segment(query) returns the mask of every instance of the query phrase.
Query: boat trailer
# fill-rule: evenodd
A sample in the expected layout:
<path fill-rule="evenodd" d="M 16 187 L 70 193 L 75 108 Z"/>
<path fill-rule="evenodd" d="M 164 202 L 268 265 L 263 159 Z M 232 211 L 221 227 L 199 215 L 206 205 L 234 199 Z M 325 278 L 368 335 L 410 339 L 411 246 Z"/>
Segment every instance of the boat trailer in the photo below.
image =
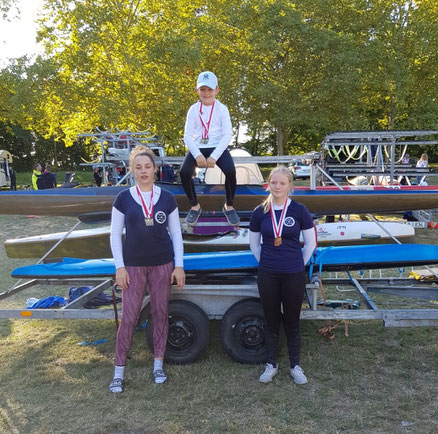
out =
<path fill-rule="evenodd" d="M 237 281 L 214 284 L 192 281 L 180 291 L 173 287 L 169 304 L 169 333 L 165 359 L 171 363 L 185 364 L 199 360 L 205 352 L 209 339 L 209 320 L 221 320 L 220 339 L 223 348 L 232 359 L 241 363 L 264 363 L 266 355 L 263 334 L 264 323 L 262 306 L 259 300 L 257 287 L 254 276 Z M 405 278 L 320 278 L 316 276 L 307 284 L 305 297 L 308 305 L 302 308 L 301 319 L 306 320 L 322 321 L 381 320 L 386 327 L 438 326 L 438 308 L 402 309 L 380 309 L 369 293 L 393 294 L 430 300 L 438 300 L 438 287 L 435 279 L 428 283 Z M 114 320 L 116 315 L 115 310 L 111 308 L 83 309 L 84 305 L 102 292 L 111 292 L 115 287 L 115 281 L 111 278 L 90 279 L 86 278 L 67 279 L 63 278 L 33 279 L 20 284 L 0 294 L 0 301 L 34 286 L 67 286 L 71 285 L 92 286 L 91 290 L 64 306 L 56 309 L 0 308 L 0 318 L 19 319 L 76 319 Z M 356 309 L 352 300 L 342 300 L 343 308 L 327 307 L 331 304 L 328 299 L 325 305 L 321 300 L 323 293 L 323 285 L 349 285 L 361 300 L 362 306 Z M 145 331 L 147 344 L 153 349 L 152 337 L 153 325 L 149 310 L 149 296 L 145 296 L 143 303 L 139 323 L 148 320 Z M 117 308 L 117 316 L 121 315 L 121 309 Z"/>

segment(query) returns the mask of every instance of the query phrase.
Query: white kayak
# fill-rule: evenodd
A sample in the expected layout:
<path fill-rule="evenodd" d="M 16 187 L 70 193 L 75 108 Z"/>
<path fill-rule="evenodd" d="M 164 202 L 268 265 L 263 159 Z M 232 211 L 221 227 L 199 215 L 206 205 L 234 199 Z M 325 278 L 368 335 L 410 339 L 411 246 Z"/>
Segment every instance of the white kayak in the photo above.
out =
<path fill-rule="evenodd" d="M 389 232 L 392 236 L 405 243 L 412 241 L 415 234 L 415 229 L 411 226 L 395 222 L 379 222 L 383 227 L 383 229 L 373 222 L 364 221 L 354 222 L 322 223 L 316 226 L 318 246 L 339 245 L 367 244 L 391 242 L 392 238 L 384 229 Z M 240 250 L 248 247 L 249 243 L 249 229 L 241 229 L 219 236 L 186 236 L 184 240 L 185 250 L 195 252 L 217 250 Z M 301 236 L 300 241 L 303 241 Z"/>
<path fill-rule="evenodd" d="M 415 234 L 414 227 L 398 222 L 379 222 L 383 229 L 376 223 L 371 221 L 357 221 L 355 222 L 348 222 L 326 223 L 320 224 L 316 226 L 318 243 L 320 245 L 326 244 L 333 245 L 360 244 L 367 244 L 383 242 L 387 242 L 391 240 L 389 233 L 394 237 L 404 242 L 411 242 Z"/>
<path fill-rule="evenodd" d="M 362 221 L 356 222 L 323 223 L 316 226 L 318 241 L 319 246 L 336 245 L 363 244 L 392 242 L 390 236 L 374 222 Z M 57 246 L 48 257 L 78 257 L 88 259 L 98 259 L 112 256 L 109 242 L 110 226 L 74 231 Z M 217 235 L 184 235 L 184 252 L 199 252 L 248 249 L 249 245 L 249 231 L 246 227 L 237 230 Z M 11 258 L 40 258 L 61 239 L 65 236 L 66 232 L 6 240 L 4 244 L 7 256 Z M 416 230 L 412 226 L 395 222 L 380 222 L 393 236 L 403 242 L 411 242 Z"/>

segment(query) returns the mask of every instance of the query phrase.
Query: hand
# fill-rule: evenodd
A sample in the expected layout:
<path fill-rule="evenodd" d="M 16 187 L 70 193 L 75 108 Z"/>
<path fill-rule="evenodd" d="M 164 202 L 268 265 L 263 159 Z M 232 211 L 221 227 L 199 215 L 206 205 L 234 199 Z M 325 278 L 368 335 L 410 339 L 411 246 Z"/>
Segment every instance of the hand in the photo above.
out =
<path fill-rule="evenodd" d="M 207 161 L 203 155 L 202 154 L 197 157 L 196 156 L 196 160 L 197 166 L 202 168 L 207 166 Z"/>
<path fill-rule="evenodd" d="M 130 281 L 129 275 L 125 267 L 121 267 L 116 270 L 116 284 L 124 290 L 128 288 Z"/>
<path fill-rule="evenodd" d="M 214 158 L 210 157 L 209 157 L 206 162 L 207 164 L 207 168 L 214 168 L 216 163 L 216 160 Z"/>
<path fill-rule="evenodd" d="M 182 289 L 185 284 L 185 273 L 183 268 L 181 267 L 175 267 L 171 275 L 171 284 L 172 284 L 176 281 L 177 288 L 181 291 Z"/>

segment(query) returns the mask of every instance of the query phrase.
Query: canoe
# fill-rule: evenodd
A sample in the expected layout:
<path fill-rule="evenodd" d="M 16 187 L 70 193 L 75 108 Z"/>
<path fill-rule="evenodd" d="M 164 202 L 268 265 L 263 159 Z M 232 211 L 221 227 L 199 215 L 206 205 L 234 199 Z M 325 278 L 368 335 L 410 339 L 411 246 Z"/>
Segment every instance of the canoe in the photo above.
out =
<path fill-rule="evenodd" d="M 332 186 L 323 186 L 312 190 L 306 187 L 294 187 L 293 198 L 307 207 L 311 213 L 322 215 L 351 214 L 383 212 L 391 212 L 422 209 L 432 209 L 438 207 L 438 186 L 346 186 L 342 191 Z M 77 216 L 88 213 L 110 211 L 115 197 L 119 192 L 129 187 L 123 186 L 106 187 L 60 188 L 45 190 L 31 190 L 9 191 L 0 192 L 0 214 Z M 261 185 L 237 185 L 235 204 L 236 210 L 247 211 L 252 210 L 262 202 L 266 196 L 265 188 Z M 224 185 L 210 185 L 196 184 L 195 188 L 201 205 L 204 210 L 222 210 L 225 194 Z M 179 210 L 183 212 L 189 210 L 189 203 L 180 184 L 156 183 L 161 187 L 174 194 L 178 204 Z"/>
<path fill-rule="evenodd" d="M 338 271 L 396 267 L 438 264 L 438 245 L 410 244 L 391 244 L 389 245 L 375 245 L 353 246 L 321 247 L 317 249 L 309 264 L 316 271 Z M 19 267 L 12 271 L 12 277 L 21 278 L 71 278 L 88 277 L 93 278 L 115 276 L 114 259 L 92 259 L 64 258 L 57 262 Z M 240 272 L 256 274 L 258 264 L 251 251 L 238 251 L 234 252 L 224 252 L 192 253 L 184 255 L 184 270 L 189 274 L 222 273 L 226 275 Z"/>
<path fill-rule="evenodd" d="M 329 245 L 366 244 L 388 242 L 392 241 L 386 232 L 373 222 L 351 222 L 323 223 L 316 226 L 318 241 L 318 245 L 323 246 Z M 63 257 L 67 256 L 88 259 L 98 259 L 112 256 L 109 239 L 110 231 L 110 226 L 74 231 L 57 246 L 47 258 Z M 184 234 L 184 249 L 185 253 L 194 252 L 223 251 L 249 249 L 249 231 L 246 227 L 220 235 L 198 235 Z M 65 237 L 66 232 L 50 234 L 5 240 L 4 245 L 6 255 L 10 258 L 40 258 L 61 239 Z M 394 236 L 401 241 L 410 243 L 415 234 L 415 229 L 403 223 L 391 222 L 380 222 Z"/>

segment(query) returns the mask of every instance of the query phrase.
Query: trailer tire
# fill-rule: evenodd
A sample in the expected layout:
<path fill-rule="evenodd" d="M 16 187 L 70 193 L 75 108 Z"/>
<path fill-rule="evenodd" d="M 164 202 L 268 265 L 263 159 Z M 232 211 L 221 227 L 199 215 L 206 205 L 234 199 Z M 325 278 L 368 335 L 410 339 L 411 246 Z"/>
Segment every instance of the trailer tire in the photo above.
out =
<path fill-rule="evenodd" d="M 234 360 L 240 363 L 249 364 L 254 364 L 265 363 L 267 356 L 267 352 L 264 340 L 264 317 L 262 305 L 258 299 L 253 298 L 242 300 L 232 305 L 223 316 L 220 332 L 221 343 L 225 352 Z"/>
<path fill-rule="evenodd" d="M 209 319 L 203 310 L 195 304 L 185 300 L 171 300 L 168 305 L 169 329 L 164 361 L 173 364 L 186 364 L 195 362 L 201 358 L 205 351 L 209 340 Z M 147 343 L 151 351 L 154 352 L 153 335 L 153 321 L 151 316 L 145 331 Z"/>

